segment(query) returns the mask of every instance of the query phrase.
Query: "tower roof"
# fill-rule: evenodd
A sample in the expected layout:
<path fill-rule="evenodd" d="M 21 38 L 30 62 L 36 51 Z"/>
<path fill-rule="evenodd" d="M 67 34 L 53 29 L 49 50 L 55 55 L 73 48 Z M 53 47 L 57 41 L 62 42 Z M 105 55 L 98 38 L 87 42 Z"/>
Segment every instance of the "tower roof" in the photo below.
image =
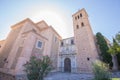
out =
<path fill-rule="evenodd" d="M 77 11 L 77 12 L 72 15 L 72 17 L 81 12 L 85 12 L 85 13 L 87 16 L 88 18 L 88 15 L 85 9 L 86 8 L 82 8 L 82 9 Z"/>

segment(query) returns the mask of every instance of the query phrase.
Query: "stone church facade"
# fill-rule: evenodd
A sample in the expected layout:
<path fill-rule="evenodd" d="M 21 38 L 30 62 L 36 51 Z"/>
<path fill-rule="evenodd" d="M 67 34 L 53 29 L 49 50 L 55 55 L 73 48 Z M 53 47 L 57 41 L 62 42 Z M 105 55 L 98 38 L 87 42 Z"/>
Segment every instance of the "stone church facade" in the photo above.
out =
<path fill-rule="evenodd" d="M 16 80 L 25 80 L 19 76 L 25 75 L 24 69 L 23 65 L 29 60 L 31 56 L 35 56 L 39 58 L 42 58 L 42 56 L 47 55 L 51 58 L 52 62 L 52 64 L 55 70 L 53 71 L 72 72 L 78 73 L 85 72 L 91 72 L 92 70 L 92 68 L 91 63 L 98 59 L 98 54 L 95 42 L 95 38 L 92 31 L 88 18 L 87 11 L 86 13 L 85 9 L 82 9 L 72 15 L 73 19 L 73 25 L 74 33 L 74 37 L 69 38 L 65 39 L 62 39 L 60 35 L 51 27 L 53 26 L 46 25 L 48 24 L 44 21 L 41 21 L 37 23 L 35 23 L 29 19 L 26 19 L 16 24 L 11 27 L 11 30 L 8 36 L 5 40 L 0 41 L 0 72 L 9 74 L 14 76 L 18 79 Z"/>
<path fill-rule="evenodd" d="M 67 39 L 63 39 L 61 42 L 60 50 L 59 55 L 59 65 L 58 65 L 61 71 L 76 72 L 91 72 L 92 70 L 92 68 L 91 63 L 97 60 L 98 58 L 99 60 L 98 55 L 98 53 L 95 42 L 95 37 L 93 33 L 88 19 L 88 15 L 86 11 L 83 9 L 79 11 L 72 15 L 73 19 L 73 25 L 74 33 L 74 37 L 69 38 Z"/>

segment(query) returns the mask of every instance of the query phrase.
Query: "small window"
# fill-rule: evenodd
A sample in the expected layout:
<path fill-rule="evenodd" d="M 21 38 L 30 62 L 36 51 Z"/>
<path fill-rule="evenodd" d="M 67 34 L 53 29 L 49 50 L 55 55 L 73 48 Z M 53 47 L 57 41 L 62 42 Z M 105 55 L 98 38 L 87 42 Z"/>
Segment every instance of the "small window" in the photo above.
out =
<path fill-rule="evenodd" d="M 90 59 L 91 58 L 87 58 L 88 62 Z"/>
<path fill-rule="evenodd" d="M 83 21 L 81 24 L 82 28 L 84 25 Z"/>
<path fill-rule="evenodd" d="M 78 14 L 78 18 L 79 20 L 79 16 Z"/>
<path fill-rule="evenodd" d="M 33 31 L 34 32 L 36 33 L 36 30 L 34 28 Z"/>
<path fill-rule="evenodd" d="M 79 29 L 79 25 L 76 25 L 76 29 Z"/>
<path fill-rule="evenodd" d="M 77 17 L 75 17 L 75 20 L 77 20 Z"/>
<path fill-rule="evenodd" d="M 7 58 L 5 58 L 4 61 L 5 63 L 7 60 Z"/>
<path fill-rule="evenodd" d="M 80 17 L 82 17 L 82 14 L 80 12 Z"/>
<path fill-rule="evenodd" d="M 65 45 L 63 44 L 65 43 L 61 42 L 61 46 Z"/>
<path fill-rule="evenodd" d="M 37 43 L 36 48 L 37 48 L 41 49 L 42 47 L 42 42 L 41 41 L 37 41 Z"/>
<path fill-rule="evenodd" d="M 71 44 L 74 44 L 74 40 L 71 40 Z"/>
<path fill-rule="evenodd" d="M 57 37 L 55 35 L 54 39 L 55 43 L 57 41 Z"/>

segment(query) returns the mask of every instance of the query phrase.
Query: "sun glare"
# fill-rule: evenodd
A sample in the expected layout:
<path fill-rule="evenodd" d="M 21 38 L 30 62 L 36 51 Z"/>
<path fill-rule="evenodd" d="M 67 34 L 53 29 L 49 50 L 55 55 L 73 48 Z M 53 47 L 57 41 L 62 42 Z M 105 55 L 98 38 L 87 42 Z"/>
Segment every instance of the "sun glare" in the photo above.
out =
<path fill-rule="evenodd" d="M 34 22 L 40 22 L 38 21 L 44 20 L 47 24 L 52 26 L 62 37 L 66 37 L 67 36 L 66 33 L 68 29 L 67 30 L 67 26 L 68 26 L 64 17 L 66 16 L 61 13 L 63 12 L 59 13 L 61 12 L 57 12 L 52 10 L 40 10 L 40 11 L 33 15 L 32 16 L 32 20 L 36 21 Z"/>

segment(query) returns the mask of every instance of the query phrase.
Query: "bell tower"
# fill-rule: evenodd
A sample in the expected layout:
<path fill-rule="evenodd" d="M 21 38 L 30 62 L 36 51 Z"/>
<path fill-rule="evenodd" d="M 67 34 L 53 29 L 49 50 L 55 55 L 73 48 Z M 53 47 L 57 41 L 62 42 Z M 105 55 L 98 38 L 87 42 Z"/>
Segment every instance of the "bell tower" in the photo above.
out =
<path fill-rule="evenodd" d="M 92 65 L 91 63 L 95 61 L 98 57 L 98 54 L 97 49 L 95 43 L 95 36 L 93 34 L 88 18 L 88 15 L 85 9 L 83 9 L 79 10 L 79 11 L 72 15 L 73 19 L 73 21 L 74 35 L 76 48 L 77 62 L 77 71 L 82 72 L 91 72 L 92 70 Z"/>

